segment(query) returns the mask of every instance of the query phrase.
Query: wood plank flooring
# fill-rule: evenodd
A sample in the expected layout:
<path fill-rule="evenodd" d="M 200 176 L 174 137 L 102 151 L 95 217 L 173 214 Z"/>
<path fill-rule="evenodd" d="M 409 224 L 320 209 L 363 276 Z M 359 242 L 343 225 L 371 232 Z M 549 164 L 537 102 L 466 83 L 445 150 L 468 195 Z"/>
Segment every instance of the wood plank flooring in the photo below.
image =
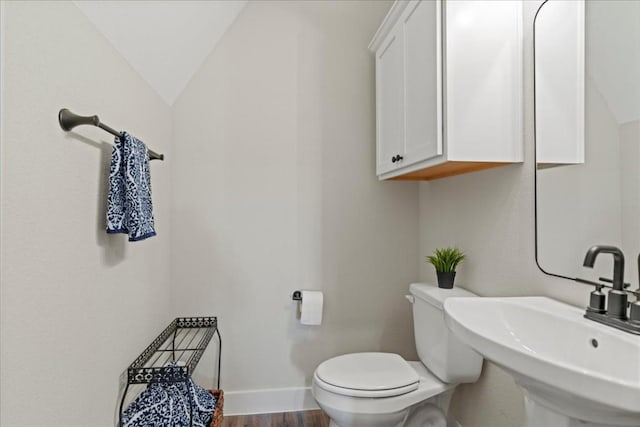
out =
<path fill-rule="evenodd" d="M 329 418 L 321 410 L 314 410 L 312 411 L 291 412 L 283 413 L 264 414 L 231 416 L 224 416 L 223 427 L 329 427 Z"/>

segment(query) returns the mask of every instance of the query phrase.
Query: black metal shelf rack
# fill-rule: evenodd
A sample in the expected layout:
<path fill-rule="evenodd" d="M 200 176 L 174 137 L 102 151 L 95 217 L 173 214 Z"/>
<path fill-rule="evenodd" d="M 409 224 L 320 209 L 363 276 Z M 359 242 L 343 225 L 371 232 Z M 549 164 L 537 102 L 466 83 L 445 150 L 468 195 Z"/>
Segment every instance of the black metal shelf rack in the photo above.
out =
<path fill-rule="evenodd" d="M 180 317 L 173 320 L 165 329 L 135 360 L 127 369 L 127 383 L 120 402 L 119 413 L 119 422 L 122 427 L 123 406 L 128 392 L 131 385 L 136 384 L 165 383 L 176 383 L 183 382 L 188 389 L 188 382 L 202 356 L 213 336 L 217 335 L 218 343 L 217 370 L 217 388 L 220 389 L 220 375 L 222 342 L 218 327 L 217 317 Z M 193 408 L 193 402 L 189 401 L 191 408 Z M 175 365 L 166 366 L 174 361 Z"/>

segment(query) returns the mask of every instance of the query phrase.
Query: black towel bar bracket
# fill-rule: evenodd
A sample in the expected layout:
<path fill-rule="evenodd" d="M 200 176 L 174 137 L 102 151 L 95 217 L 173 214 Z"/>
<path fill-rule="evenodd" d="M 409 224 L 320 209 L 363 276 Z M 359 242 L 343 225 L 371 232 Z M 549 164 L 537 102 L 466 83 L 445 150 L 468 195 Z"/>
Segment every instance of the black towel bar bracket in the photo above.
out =
<path fill-rule="evenodd" d="M 295 291 L 294 291 L 292 296 L 292 300 L 297 301 L 302 301 L 302 295 L 301 291 L 297 290 Z"/>
<path fill-rule="evenodd" d="M 121 137 L 121 133 L 102 123 L 97 115 L 89 116 L 81 116 L 76 114 L 65 108 L 59 110 L 58 119 L 61 128 L 66 131 L 70 131 L 77 126 L 84 125 L 90 125 L 98 127 L 117 137 Z M 164 155 L 156 153 L 155 151 L 148 149 L 149 157 L 150 160 L 164 160 Z"/>

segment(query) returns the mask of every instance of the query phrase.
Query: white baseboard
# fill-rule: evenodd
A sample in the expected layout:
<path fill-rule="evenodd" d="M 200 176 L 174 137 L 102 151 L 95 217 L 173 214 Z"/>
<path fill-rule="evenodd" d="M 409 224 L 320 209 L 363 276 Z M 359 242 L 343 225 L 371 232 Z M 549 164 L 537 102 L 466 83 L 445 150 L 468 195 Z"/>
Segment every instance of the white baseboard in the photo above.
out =
<path fill-rule="evenodd" d="M 311 393 L 311 387 L 299 387 L 295 388 L 287 388 L 224 392 L 224 414 L 230 416 L 237 415 L 258 414 L 269 413 L 286 412 L 319 409 Z"/>

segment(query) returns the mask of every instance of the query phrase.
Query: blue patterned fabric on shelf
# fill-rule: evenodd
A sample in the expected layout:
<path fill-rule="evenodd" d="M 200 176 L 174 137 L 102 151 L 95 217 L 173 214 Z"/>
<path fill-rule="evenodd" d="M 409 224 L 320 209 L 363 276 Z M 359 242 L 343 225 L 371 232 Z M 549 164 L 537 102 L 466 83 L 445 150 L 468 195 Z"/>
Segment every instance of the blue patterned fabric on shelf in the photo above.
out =
<path fill-rule="evenodd" d="M 136 241 L 155 236 L 154 221 L 151 196 L 151 187 L 147 148 L 144 143 L 126 132 L 123 132 L 121 137 L 115 138 L 111 162 L 109 180 L 109 192 L 107 202 L 107 233 L 124 233 L 129 235 L 129 241 Z"/>
<path fill-rule="evenodd" d="M 181 427 L 209 427 L 216 404 L 216 399 L 211 393 L 199 386 L 189 379 L 188 386 L 184 383 L 158 383 L 150 384 L 128 407 L 123 414 L 122 427 L 158 427 L 162 426 Z M 190 425 L 191 413 L 189 396 L 191 396 L 193 423 Z"/>

